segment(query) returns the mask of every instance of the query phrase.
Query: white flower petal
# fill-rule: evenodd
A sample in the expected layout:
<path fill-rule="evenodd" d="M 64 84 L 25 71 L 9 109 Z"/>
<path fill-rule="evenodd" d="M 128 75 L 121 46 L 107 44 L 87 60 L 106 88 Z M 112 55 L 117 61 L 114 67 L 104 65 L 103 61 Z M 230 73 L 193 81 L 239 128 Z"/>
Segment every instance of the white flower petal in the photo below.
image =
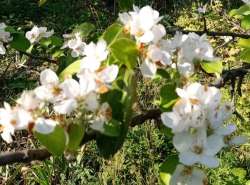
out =
<path fill-rule="evenodd" d="M 188 166 L 191 166 L 200 161 L 200 157 L 201 159 L 200 155 L 198 155 L 192 152 L 188 151 L 184 151 L 180 153 L 179 156 L 179 161 L 184 164 Z"/>
<path fill-rule="evenodd" d="M 56 122 L 55 121 L 50 119 L 38 118 L 35 122 L 34 129 L 39 133 L 44 134 L 48 134 L 54 131 L 56 124 Z"/>
<path fill-rule="evenodd" d="M 143 75 L 147 78 L 151 78 L 155 76 L 157 70 L 156 65 L 152 62 L 151 62 L 147 59 L 146 59 L 142 62 L 141 66 L 141 70 Z"/>
<path fill-rule="evenodd" d="M 71 112 L 75 109 L 77 108 L 77 103 L 75 99 L 66 99 L 68 100 L 64 100 L 54 106 L 54 109 L 56 113 L 63 114 L 67 114 Z"/>

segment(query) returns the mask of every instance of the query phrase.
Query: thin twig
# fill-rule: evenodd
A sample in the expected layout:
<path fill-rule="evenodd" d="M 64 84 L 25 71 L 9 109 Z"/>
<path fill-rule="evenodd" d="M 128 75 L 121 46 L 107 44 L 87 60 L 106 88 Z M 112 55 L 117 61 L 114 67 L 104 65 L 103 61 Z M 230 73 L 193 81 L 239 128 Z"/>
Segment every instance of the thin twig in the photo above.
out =
<path fill-rule="evenodd" d="M 41 60 L 46 61 L 50 63 L 53 63 L 58 65 L 59 62 L 56 60 L 50 59 L 48 58 L 35 56 L 31 54 L 24 51 L 19 51 L 19 53 L 23 54 L 33 59 Z"/>
<path fill-rule="evenodd" d="M 115 15 L 104 10 L 102 9 L 104 8 L 101 8 L 95 5 L 87 0 L 85 2 L 86 5 L 91 6 L 97 10 L 111 17 L 116 18 L 117 18 L 117 15 Z"/>

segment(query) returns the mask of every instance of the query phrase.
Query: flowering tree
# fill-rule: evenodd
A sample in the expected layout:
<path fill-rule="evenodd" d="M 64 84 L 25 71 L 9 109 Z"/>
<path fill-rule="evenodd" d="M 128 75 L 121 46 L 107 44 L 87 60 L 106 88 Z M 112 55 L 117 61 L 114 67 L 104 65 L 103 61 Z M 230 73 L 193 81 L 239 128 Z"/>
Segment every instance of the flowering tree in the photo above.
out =
<path fill-rule="evenodd" d="M 238 45 L 244 48 L 241 56 L 242 62 L 249 62 L 250 58 L 249 35 L 230 33 L 209 32 L 206 27 L 206 6 L 199 8 L 197 13 L 204 19 L 204 31 L 180 31 L 166 30 L 160 22 L 162 18 L 157 11 L 148 6 L 140 8 L 134 5 L 132 11 L 119 14 L 119 22 L 111 25 L 103 35 L 99 38 L 97 43 L 91 42 L 87 44 L 83 40 L 93 28 L 91 24 L 84 23 L 78 27 L 70 34 L 63 35 L 64 41 L 57 37 L 53 36 L 54 30 L 47 31 L 47 28 L 34 26 L 32 30 L 23 34 L 4 24 L 0 23 L 0 54 L 5 55 L 7 45 L 25 55 L 57 64 L 59 69 L 55 72 L 50 69 L 43 70 L 40 75 L 40 86 L 30 91 L 24 91 L 20 98 L 16 100 L 17 106 L 11 107 L 6 101 L 0 111 L 1 138 L 8 143 L 12 143 L 12 136 L 16 130 L 28 129 L 46 149 L 31 150 L 12 153 L 0 154 L 0 166 L 17 162 L 29 162 L 33 160 L 43 160 L 52 155 L 57 156 L 70 153 L 75 154 L 79 146 L 91 140 L 96 140 L 98 148 L 102 156 L 107 159 L 112 157 L 122 146 L 129 128 L 143 123 L 146 119 L 154 119 L 162 125 L 161 130 L 173 138 L 173 143 L 179 155 L 169 156 L 162 165 L 161 174 L 162 183 L 174 185 L 179 184 L 206 184 L 207 175 L 202 171 L 193 167 L 198 163 L 214 169 L 220 165 L 215 155 L 224 147 L 236 144 L 244 144 L 247 140 L 247 136 L 231 136 L 236 130 L 238 126 L 234 123 L 224 124 L 234 113 L 240 117 L 234 106 L 234 89 L 236 77 L 246 74 L 250 67 L 246 65 L 233 71 L 223 71 L 221 62 L 218 57 L 214 56 L 212 44 L 206 39 L 206 35 L 240 37 Z M 133 68 L 137 67 L 137 60 L 144 78 L 165 79 L 167 83 L 160 89 L 160 98 L 157 102 L 159 109 L 143 111 L 143 114 L 133 117 L 133 109 L 140 104 L 137 100 L 137 84 Z M 190 77 L 199 70 L 200 65 L 206 73 L 220 73 L 225 74 L 213 84 L 190 83 Z M 242 27 L 249 30 L 249 1 L 243 1 L 247 4 L 236 10 L 231 10 L 230 16 L 242 15 Z M 34 57 L 31 53 L 33 47 L 45 43 L 50 49 L 52 57 L 57 60 L 38 57 Z M 219 89 L 230 79 L 232 83 L 232 101 L 221 102 L 222 95 Z M 121 5 L 125 7 L 132 7 L 132 2 L 128 3 L 121 1 Z M 175 35 L 172 39 L 164 39 L 167 34 Z M 41 5 L 46 1 L 40 1 Z"/>

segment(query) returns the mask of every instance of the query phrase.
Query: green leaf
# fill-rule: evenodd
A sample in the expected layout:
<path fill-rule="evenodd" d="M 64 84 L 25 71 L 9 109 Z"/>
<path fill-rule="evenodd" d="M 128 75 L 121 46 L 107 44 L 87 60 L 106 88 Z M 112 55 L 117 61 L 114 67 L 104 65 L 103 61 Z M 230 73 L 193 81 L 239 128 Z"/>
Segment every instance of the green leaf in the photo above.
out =
<path fill-rule="evenodd" d="M 48 0 L 40 0 L 39 6 L 41 6 Z"/>
<path fill-rule="evenodd" d="M 50 133 L 45 135 L 46 134 L 41 134 L 35 131 L 34 132 L 35 137 L 36 137 L 41 144 L 46 147 L 47 150 L 52 154 L 59 157 L 64 151 L 66 147 L 66 135 L 64 129 L 62 128 L 58 125 L 55 126 L 54 132 Z"/>
<path fill-rule="evenodd" d="M 123 28 L 118 24 L 114 24 L 110 26 L 106 31 L 103 36 L 103 39 L 107 42 L 107 46 L 109 46 L 116 37 L 118 34 Z"/>
<path fill-rule="evenodd" d="M 208 73 L 216 73 L 214 72 L 222 73 L 223 67 L 222 62 L 220 61 L 214 62 L 210 62 L 203 60 L 201 63 L 202 68 Z"/>
<path fill-rule="evenodd" d="M 160 130 L 161 133 L 165 134 L 165 135 L 170 137 L 174 137 L 174 134 L 172 133 L 172 129 L 169 129 L 171 128 L 164 126 L 166 125 L 161 125 Z"/>
<path fill-rule="evenodd" d="M 9 34 L 18 33 L 18 31 L 17 31 L 13 28 L 9 26 L 6 26 L 5 29 L 5 31 L 11 33 Z"/>
<path fill-rule="evenodd" d="M 248 15 L 244 17 L 241 23 L 241 26 L 246 29 L 250 29 L 250 15 Z"/>
<path fill-rule="evenodd" d="M 240 39 L 237 44 L 239 46 L 245 48 L 250 48 L 250 39 Z"/>
<path fill-rule="evenodd" d="M 120 67 L 122 66 L 122 63 L 115 58 L 111 53 L 108 57 L 107 64 L 109 66 L 113 64 L 116 65 Z"/>
<path fill-rule="evenodd" d="M 80 25 L 75 28 L 72 32 L 72 34 L 79 33 L 80 33 L 80 37 L 87 37 L 91 31 L 95 29 L 95 26 L 92 24 L 88 23 L 84 23 Z"/>
<path fill-rule="evenodd" d="M 39 41 L 40 43 L 41 44 L 45 46 L 50 46 L 48 45 L 52 44 L 51 38 L 43 38 Z"/>
<path fill-rule="evenodd" d="M 236 14 L 238 10 L 239 9 L 232 9 L 229 13 L 228 15 L 230 18 L 234 16 L 235 14 L 236 16 Z"/>
<path fill-rule="evenodd" d="M 240 57 L 239 58 L 244 62 L 250 63 L 250 48 L 244 48 L 242 52 L 241 53 Z"/>
<path fill-rule="evenodd" d="M 80 64 L 81 60 L 76 60 L 78 61 L 75 61 L 69 65 L 61 72 L 59 76 L 59 80 L 60 82 L 64 80 L 64 76 L 67 74 L 72 75 L 76 74 L 77 72 L 80 68 Z"/>
<path fill-rule="evenodd" d="M 137 63 L 136 56 L 137 58 L 138 49 L 136 44 L 132 41 L 127 39 L 126 39 L 121 38 L 117 39 L 113 42 L 112 43 L 109 47 L 110 50 L 116 59 L 124 64 L 127 68 L 131 69 L 136 67 Z"/>
<path fill-rule="evenodd" d="M 179 160 L 178 155 L 174 155 L 170 156 L 162 163 L 160 171 L 160 175 L 161 179 L 164 183 L 165 185 L 169 185 L 169 183 L 171 176 L 174 172 L 176 168 L 179 163 Z"/>
<path fill-rule="evenodd" d="M 241 7 L 237 10 L 236 15 L 241 15 L 247 12 L 248 10 L 249 12 L 249 6 L 243 6 Z"/>
<path fill-rule="evenodd" d="M 246 170 L 245 170 L 241 168 L 234 168 L 232 171 L 232 172 L 235 176 L 239 177 L 240 180 L 243 180 L 246 176 Z"/>
<path fill-rule="evenodd" d="M 59 37 L 53 36 L 51 37 L 50 37 L 52 42 L 54 46 L 62 46 L 63 44 L 62 38 L 61 40 Z"/>
<path fill-rule="evenodd" d="M 244 184 L 246 185 L 250 185 L 250 180 L 249 180 Z"/>
<path fill-rule="evenodd" d="M 69 142 L 67 147 L 71 153 L 75 154 L 81 142 L 83 137 L 84 137 L 85 131 L 85 127 L 84 125 L 74 124 L 73 124 L 70 130 L 69 137 Z"/>
<path fill-rule="evenodd" d="M 177 94 L 175 90 L 176 89 L 175 86 L 171 85 L 166 85 L 162 87 L 160 91 L 160 100 L 156 102 L 159 106 L 162 112 L 165 112 L 172 111 L 172 108 L 175 103 L 179 100 L 179 96 Z"/>
<path fill-rule="evenodd" d="M 158 68 L 156 74 L 151 80 L 156 83 L 157 83 L 162 79 L 168 79 L 166 80 L 170 79 L 170 76 L 166 70 Z"/>
<path fill-rule="evenodd" d="M 129 34 L 125 34 L 124 31 L 123 27 L 122 27 L 118 24 L 114 24 L 110 26 L 105 33 L 104 32 L 103 39 L 107 42 L 107 46 L 111 45 L 113 41 L 117 40 L 115 39 L 123 38 L 127 39 L 132 40 L 133 37 Z"/>
<path fill-rule="evenodd" d="M 134 109 L 137 96 L 136 89 L 137 81 L 133 70 L 120 69 L 119 75 L 115 82 L 114 81 L 112 85 L 115 89 L 109 92 L 101 95 L 101 102 L 108 102 L 112 109 L 113 118 L 121 123 L 121 134 L 117 137 L 111 137 L 99 134 L 97 138 L 97 145 L 99 149 L 102 156 L 107 159 L 113 155 L 120 149 L 123 144 L 127 134 L 133 113 L 133 109 Z"/>
<path fill-rule="evenodd" d="M 8 43 L 10 46 L 12 48 L 16 50 L 23 51 L 27 51 L 25 50 L 29 49 L 30 45 L 30 41 L 22 35 L 24 34 L 22 33 L 15 33 L 10 35 L 14 36 L 13 37 L 13 40 Z"/>
<path fill-rule="evenodd" d="M 125 11 L 127 11 L 132 10 L 134 2 L 134 0 L 119 0 L 119 4 L 121 9 Z"/>
<path fill-rule="evenodd" d="M 105 130 L 106 131 L 102 132 L 102 134 L 107 136 L 116 137 L 120 135 L 121 129 L 121 122 L 118 121 L 114 119 L 112 119 L 107 123 L 109 124 L 104 124 L 104 128 Z"/>
<path fill-rule="evenodd" d="M 64 50 L 60 49 L 60 46 L 56 46 L 58 47 L 54 47 L 51 51 L 52 57 L 57 57 L 61 55 L 62 53 L 63 55 Z"/>

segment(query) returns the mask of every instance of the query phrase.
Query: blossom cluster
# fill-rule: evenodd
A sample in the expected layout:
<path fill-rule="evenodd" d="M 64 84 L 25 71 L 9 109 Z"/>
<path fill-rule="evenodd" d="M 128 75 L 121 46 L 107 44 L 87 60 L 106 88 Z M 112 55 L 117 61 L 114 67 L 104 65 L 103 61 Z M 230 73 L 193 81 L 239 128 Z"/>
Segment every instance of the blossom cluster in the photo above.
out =
<path fill-rule="evenodd" d="M 82 55 L 86 57 L 81 60 L 81 66 L 76 75 L 77 79 L 68 74 L 64 76 L 64 79 L 61 83 L 56 73 L 49 69 L 43 70 L 40 75 L 40 86 L 39 86 L 33 90 L 23 92 L 20 98 L 16 101 L 17 105 L 15 107 L 11 107 L 8 103 L 4 102 L 4 108 L 0 108 L 0 130 L 2 138 L 8 143 L 12 142 L 12 136 L 15 130 L 27 129 L 30 132 L 34 130 L 39 133 L 44 134 L 48 134 L 54 131 L 56 124 L 65 125 L 65 120 L 62 116 L 76 111 L 78 118 L 82 118 L 83 114 L 92 110 L 96 115 L 92 122 L 92 128 L 101 132 L 104 132 L 104 123 L 107 123 L 112 117 L 112 110 L 108 103 L 104 102 L 100 107 L 98 104 L 98 95 L 105 93 L 113 89 L 110 84 L 115 80 L 118 74 L 119 70 L 118 66 L 114 65 L 106 66 L 101 66 L 102 61 L 106 60 L 109 53 L 106 48 L 106 43 L 104 40 L 100 40 L 97 44 L 91 43 L 83 48 Z M 30 32 L 26 33 L 27 38 L 32 38 L 31 42 L 37 41 L 42 37 L 48 37 L 51 33 L 47 34 L 45 29 L 34 27 Z M 55 112 L 54 116 L 49 116 L 44 110 L 48 104 L 53 106 L 53 112 Z M 74 43 L 70 42 L 70 41 L 63 45 L 70 47 L 74 47 Z M 79 34 L 75 36 L 79 38 Z"/>
<path fill-rule="evenodd" d="M 150 6 L 146 6 L 140 9 L 136 6 L 133 6 L 134 12 L 124 13 L 119 13 L 120 20 L 124 23 L 124 27 L 125 33 L 129 33 L 135 36 L 141 55 L 142 62 L 141 67 L 142 74 L 146 77 L 151 78 L 155 76 L 157 70 L 157 66 L 165 68 L 168 66 L 178 69 L 180 73 L 186 75 L 194 71 L 194 62 L 205 60 L 211 62 L 215 62 L 219 59 L 213 56 L 213 49 L 211 45 L 206 39 L 206 33 L 200 37 L 196 34 L 192 32 L 187 35 L 177 31 L 173 39 L 174 40 L 164 39 L 162 38 L 166 35 L 166 31 L 164 26 L 157 23 L 163 18 L 159 16 L 159 11 L 153 10 Z M 175 58 L 175 52 L 178 55 Z"/>
<path fill-rule="evenodd" d="M 54 33 L 54 30 L 48 31 L 47 33 L 47 28 L 45 27 L 40 27 L 40 28 L 36 26 L 34 26 L 31 31 L 26 32 L 25 36 L 30 42 L 32 44 L 35 42 L 37 42 L 43 38 L 47 38 L 51 37 Z"/>
<path fill-rule="evenodd" d="M 3 55 L 6 53 L 6 50 L 3 44 L 4 43 L 9 43 L 7 42 L 12 41 L 12 39 L 14 38 L 10 37 L 10 33 L 5 31 L 6 30 L 4 30 L 6 26 L 5 23 L 0 23 L 0 54 Z"/>
<path fill-rule="evenodd" d="M 219 162 L 215 155 L 224 147 L 234 144 L 244 144 L 247 140 L 247 136 L 234 136 L 230 137 L 229 135 L 236 131 L 237 127 L 236 123 L 230 123 L 226 125 L 223 124 L 224 121 L 228 121 L 231 117 L 233 112 L 233 108 L 230 102 L 226 101 L 222 104 L 220 104 L 222 95 L 218 89 L 214 87 L 210 87 L 196 83 L 186 85 L 183 89 L 177 88 L 176 91 L 180 98 L 175 104 L 172 112 L 166 112 L 161 114 L 161 118 L 164 124 L 171 129 L 174 134 L 173 143 L 179 154 L 179 162 L 183 163 L 177 166 L 176 170 L 172 176 L 170 182 L 171 185 L 180 184 L 202 184 L 206 180 L 206 176 L 203 172 L 193 168 L 196 163 L 199 163 L 211 168 L 215 168 L 219 166 Z"/>

